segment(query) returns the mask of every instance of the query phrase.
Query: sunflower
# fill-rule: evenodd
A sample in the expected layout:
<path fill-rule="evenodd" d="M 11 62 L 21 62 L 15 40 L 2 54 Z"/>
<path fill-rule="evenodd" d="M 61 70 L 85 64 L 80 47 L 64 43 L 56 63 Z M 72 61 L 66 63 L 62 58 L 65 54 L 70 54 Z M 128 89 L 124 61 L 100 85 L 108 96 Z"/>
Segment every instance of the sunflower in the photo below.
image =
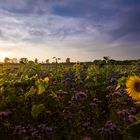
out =
<path fill-rule="evenodd" d="M 45 77 L 44 80 L 44 81 L 48 82 L 49 81 L 49 77 Z"/>
<path fill-rule="evenodd" d="M 126 90 L 131 97 L 132 95 L 132 98 L 136 100 L 140 100 L 140 77 L 138 76 L 133 76 L 129 77 L 129 78 L 126 82 Z"/>
<path fill-rule="evenodd" d="M 79 68 L 80 66 L 80 62 L 78 62 L 74 64 L 73 67 L 75 69 Z"/>

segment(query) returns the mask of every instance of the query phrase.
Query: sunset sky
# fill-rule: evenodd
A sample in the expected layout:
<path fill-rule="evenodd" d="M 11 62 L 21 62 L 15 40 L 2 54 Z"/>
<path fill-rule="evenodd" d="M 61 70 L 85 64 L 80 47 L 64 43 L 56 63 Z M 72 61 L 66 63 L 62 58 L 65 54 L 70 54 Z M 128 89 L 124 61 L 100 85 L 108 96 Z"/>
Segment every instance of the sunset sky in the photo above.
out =
<path fill-rule="evenodd" d="M 60 57 L 64 62 L 67 57 L 71 57 L 71 61 L 92 61 L 95 59 L 100 59 L 104 56 L 109 56 L 113 59 L 140 59 L 140 0 L 0 0 L 0 59 L 6 56 L 9 57 L 15 57 L 19 58 L 23 57 L 27 57 L 30 59 L 38 58 L 40 61 L 44 60 L 49 59 L 51 60 L 53 56 Z"/>

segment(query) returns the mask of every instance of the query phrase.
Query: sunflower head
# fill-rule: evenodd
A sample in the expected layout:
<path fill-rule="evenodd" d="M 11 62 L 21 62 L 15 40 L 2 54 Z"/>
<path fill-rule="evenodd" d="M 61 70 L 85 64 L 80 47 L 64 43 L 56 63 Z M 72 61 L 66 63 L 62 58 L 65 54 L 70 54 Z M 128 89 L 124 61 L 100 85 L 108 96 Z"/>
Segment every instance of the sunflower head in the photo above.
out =
<path fill-rule="evenodd" d="M 132 76 L 130 77 L 129 77 L 126 83 L 126 90 L 131 97 L 132 95 L 132 98 L 136 100 L 140 100 L 140 77 L 138 76 Z"/>
<path fill-rule="evenodd" d="M 49 81 L 49 77 L 45 77 L 44 80 L 44 81 L 48 82 Z"/>
<path fill-rule="evenodd" d="M 76 69 L 80 67 L 80 63 L 75 63 L 73 66 L 74 69 Z"/>

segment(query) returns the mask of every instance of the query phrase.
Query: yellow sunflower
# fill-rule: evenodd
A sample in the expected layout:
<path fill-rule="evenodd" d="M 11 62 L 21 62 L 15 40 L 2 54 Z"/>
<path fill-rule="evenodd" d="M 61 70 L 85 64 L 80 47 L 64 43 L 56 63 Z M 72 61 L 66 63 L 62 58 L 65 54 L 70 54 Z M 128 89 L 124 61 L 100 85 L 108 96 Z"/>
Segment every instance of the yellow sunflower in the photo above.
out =
<path fill-rule="evenodd" d="M 74 69 L 76 69 L 80 67 L 80 63 L 75 63 L 73 66 Z"/>
<path fill-rule="evenodd" d="M 44 81 L 48 82 L 49 81 L 49 77 L 45 77 L 44 80 Z"/>
<path fill-rule="evenodd" d="M 133 76 L 129 77 L 129 78 L 126 82 L 126 90 L 131 97 L 132 95 L 132 98 L 136 100 L 140 100 L 140 77 L 138 76 Z"/>

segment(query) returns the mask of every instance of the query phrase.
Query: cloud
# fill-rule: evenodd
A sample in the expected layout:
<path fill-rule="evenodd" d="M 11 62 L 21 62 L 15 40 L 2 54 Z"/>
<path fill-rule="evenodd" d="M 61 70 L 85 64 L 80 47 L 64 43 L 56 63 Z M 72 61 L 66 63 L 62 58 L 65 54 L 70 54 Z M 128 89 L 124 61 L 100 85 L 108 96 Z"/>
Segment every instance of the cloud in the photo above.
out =
<path fill-rule="evenodd" d="M 6 0 L 2 1 L 4 0 L 0 1 L 0 8 L 4 10 L 12 13 L 21 14 L 26 14 L 24 15 L 31 14 L 35 14 L 40 15 L 48 13 L 52 12 L 51 11 L 52 6 L 58 3 L 59 4 L 60 4 L 65 0 L 12 0 L 12 3 L 11 0 Z"/>
<path fill-rule="evenodd" d="M 5 38 L 3 34 L 3 32 L 4 31 L 0 30 L 0 39 L 4 39 Z"/>
<path fill-rule="evenodd" d="M 139 18 L 140 12 L 140 7 L 137 0 L 134 3 L 130 0 L 119 0 L 115 1 L 111 0 L 102 1 L 96 0 L 87 0 L 89 1 L 81 0 L 13 0 L 11 3 L 11 0 L 7 0 L 3 1 L 0 1 L 0 41 L 6 49 L 12 47 L 14 52 L 20 52 L 28 54 L 27 51 L 32 52 L 29 50 L 34 50 L 34 55 L 42 52 L 42 56 L 46 56 L 45 51 L 53 55 L 57 55 L 59 53 L 64 56 L 67 54 L 71 56 L 77 54 L 77 58 L 88 59 L 94 55 L 94 57 L 105 55 L 111 54 L 121 57 L 120 54 L 121 54 L 128 50 L 128 54 L 138 56 L 137 52 L 140 50 L 139 46 L 140 42 L 140 22 Z M 134 47 L 137 51 L 133 51 Z M 80 56 L 81 53 L 84 56 Z"/>
<path fill-rule="evenodd" d="M 91 35 L 92 32 L 90 26 L 86 21 L 86 20 L 82 18 L 66 17 L 50 14 L 43 15 L 37 16 L 39 15 L 31 15 L 25 16 L 27 15 L 20 15 L 19 17 L 19 14 L 12 13 L 2 10 L 1 11 L 0 18 L 1 28 L 0 26 L 1 31 L 4 35 L 6 40 L 17 42 L 22 42 L 37 43 L 35 42 L 43 43 L 44 41 L 55 40 L 62 40 L 66 39 L 84 37 L 82 38 L 87 38 L 88 35 Z"/>
<path fill-rule="evenodd" d="M 140 41 L 140 17 L 139 19 L 140 13 L 140 6 L 137 6 L 133 7 L 129 9 L 125 9 L 123 13 L 122 11 L 116 19 L 116 23 L 118 23 L 118 26 L 115 26 L 114 29 L 110 30 L 108 33 L 111 37 L 111 41 L 117 41 L 122 40 L 128 42 L 126 41 L 130 42 L 134 42 L 132 43 L 139 41 Z"/>

